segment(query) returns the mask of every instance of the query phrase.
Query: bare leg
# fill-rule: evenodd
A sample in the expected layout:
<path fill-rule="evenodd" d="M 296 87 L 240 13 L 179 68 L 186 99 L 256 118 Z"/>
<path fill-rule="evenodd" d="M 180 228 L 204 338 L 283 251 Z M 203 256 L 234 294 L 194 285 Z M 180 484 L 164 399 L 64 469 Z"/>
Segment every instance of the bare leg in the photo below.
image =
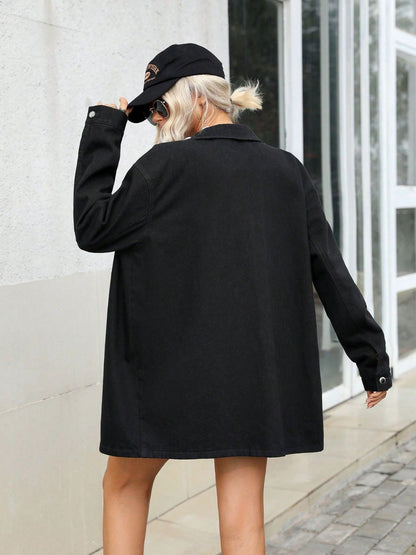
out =
<path fill-rule="evenodd" d="M 215 465 L 217 496 L 222 555 L 265 555 L 264 517 L 264 506 L 263 502 L 265 477 L 267 462 L 267 457 L 239 457 L 229 456 L 231 457 L 215 458 Z"/>
<path fill-rule="evenodd" d="M 103 479 L 103 533 L 104 555 L 143 555 L 144 545 L 151 493 L 155 477 L 159 471 L 168 459 L 140 458 L 121 457 L 109 456 Z"/>

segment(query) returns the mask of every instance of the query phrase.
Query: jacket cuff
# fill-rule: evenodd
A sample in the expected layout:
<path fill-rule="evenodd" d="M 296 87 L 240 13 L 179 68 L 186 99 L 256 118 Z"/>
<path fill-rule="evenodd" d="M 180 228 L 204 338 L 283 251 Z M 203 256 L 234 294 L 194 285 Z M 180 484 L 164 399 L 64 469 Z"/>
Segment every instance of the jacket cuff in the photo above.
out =
<path fill-rule="evenodd" d="M 383 391 L 387 390 L 392 387 L 392 367 L 389 366 L 389 358 L 386 352 L 382 353 L 378 353 L 376 357 L 377 359 L 377 364 L 375 370 L 374 375 L 370 376 L 361 376 L 362 382 L 364 387 L 366 391 Z"/>
<path fill-rule="evenodd" d="M 112 107 L 103 105 L 95 105 L 93 106 L 89 106 L 85 122 L 85 124 L 102 124 L 111 126 L 119 129 L 123 131 L 125 127 L 128 120 L 127 116 L 122 110 L 116 109 Z"/>

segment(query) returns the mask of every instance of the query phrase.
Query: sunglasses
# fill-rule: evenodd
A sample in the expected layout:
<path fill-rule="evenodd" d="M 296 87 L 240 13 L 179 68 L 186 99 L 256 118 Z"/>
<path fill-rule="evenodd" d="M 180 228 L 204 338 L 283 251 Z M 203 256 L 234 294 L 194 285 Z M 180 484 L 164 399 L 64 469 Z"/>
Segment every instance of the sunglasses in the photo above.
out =
<path fill-rule="evenodd" d="M 149 115 L 147 116 L 147 120 L 153 125 L 157 125 L 153 120 L 153 112 L 155 111 L 164 118 L 167 118 L 169 115 L 169 110 L 166 102 L 162 99 L 156 99 L 149 108 Z"/>

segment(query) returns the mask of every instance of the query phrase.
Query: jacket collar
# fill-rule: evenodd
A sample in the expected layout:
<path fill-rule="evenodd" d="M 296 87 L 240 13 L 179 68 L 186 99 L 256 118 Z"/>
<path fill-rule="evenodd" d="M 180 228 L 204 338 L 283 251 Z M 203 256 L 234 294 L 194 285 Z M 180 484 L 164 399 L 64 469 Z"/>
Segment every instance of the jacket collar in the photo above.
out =
<path fill-rule="evenodd" d="M 235 123 L 233 124 L 219 124 L 212 126 L 206 127 L 191 137 L 191 139 L 231 139 L 255 141 L 261 141 L 261 139 L 253 132 L 251 128 L 244 124 Z"/>

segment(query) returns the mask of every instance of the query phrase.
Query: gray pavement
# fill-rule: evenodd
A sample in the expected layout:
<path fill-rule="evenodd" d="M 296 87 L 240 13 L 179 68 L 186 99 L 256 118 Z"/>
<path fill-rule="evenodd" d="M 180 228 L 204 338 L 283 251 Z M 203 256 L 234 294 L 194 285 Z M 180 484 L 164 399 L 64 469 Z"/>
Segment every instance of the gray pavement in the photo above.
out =
<path fill-rule="evenodd" d="M 331 493 L 322 501 L 308 512 L 298 516 L 296 523 L 266 540 L 266 555 L 294 554 L 323 555 L 327 554 L 374 555 L 384 555 L 388 553 L 416 555 L 416 436 L 414 438 L 382 458 L 375 464 L 365 470 L 341 489 Z"/>

